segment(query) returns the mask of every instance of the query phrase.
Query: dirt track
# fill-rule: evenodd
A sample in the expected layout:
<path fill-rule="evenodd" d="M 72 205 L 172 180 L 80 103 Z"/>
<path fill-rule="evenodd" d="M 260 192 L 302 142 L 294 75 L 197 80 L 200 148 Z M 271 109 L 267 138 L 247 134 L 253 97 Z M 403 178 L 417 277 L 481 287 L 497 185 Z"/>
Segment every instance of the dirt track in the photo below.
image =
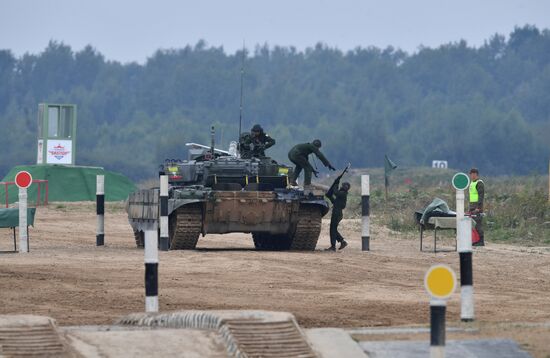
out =
<path fill-rule="evenodd" d="M 371 252 L 360 252 L 360 221 L 347 219 L 342 225 L 351 245 L 340 253 L 255 252 L 249 234 L 211 235 L 199 240 L 199 250 L 188 252 L 160 252 L 160 310 L 201 309 L 263 309 L 288 311 L 294 313 L 302 325 L 342 327 L 405 325 L 427 324 L 428 319 L 428 298 L 422 285 L 424 272 L 432 263 L 447 263 L 458 272 L 458 255 L 452 252 L 436 254 L 418 251 L 418 240 L 403 238 L 375 225 L 371 229 Z M 144 307 L 143 268 L 143 251 L 135 248 L 131 231 L 124 212 L 117 210 L 106 214 L 106 247 L 95 247 L 95 207 L 88 203 L 55 205 L 38 209 L 35 228 L 30 228 L 31 254 L 0 254 L 0 313 L 28 313 L 52 316 L 62 325 L 112 323 L 115 318 L 130 312 L 142 311 Z M 477 322 L 487 325 L 517 322 L 541 323 L 550 321 L 550 251 L 546 248 L 524 248 L 513 246 L 490 244 L 474 253 L 474 277 Z M 550 342 L 541 337 L 550 336 L 549 328 L 535 341 L 519 337 L 520 343 L 529 343 L 536 355 L 550 354 Z M 459 321 L 459 295 L 455 293 L 448 305 L 448 323 L 457 325 Z M 0 250 L 10 249 L 10 235 L 6 229 L 0 235 Z M 324 223 L 318 249 L 328 246 L 328 223 Z M 447 248 L 455 246 L 447 240 Z M 514 337 L 513 328 L 508 336 Z"/>

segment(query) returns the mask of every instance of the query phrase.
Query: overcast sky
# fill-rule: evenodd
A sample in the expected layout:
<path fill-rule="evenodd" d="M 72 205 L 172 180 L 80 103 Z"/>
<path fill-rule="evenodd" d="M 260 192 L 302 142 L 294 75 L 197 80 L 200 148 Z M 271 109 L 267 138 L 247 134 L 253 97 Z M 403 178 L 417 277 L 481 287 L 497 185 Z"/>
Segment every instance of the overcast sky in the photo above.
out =
<path fill-rule="evenodd" d="M 532 24 L 542 28 L 550 28 L 550 0 L 362 0 L 271 0 L 219 0 L 157 0 L 153 1 L 123 0 L 0 0 L 0 49 L 11 49 L 17 56 L 26 52 L 37 53 L 43 50 L 50 39 L 60 41 L 78 50 L 90 44 L 110 59 L 126 62 L 133 61 L 143 62 L 159 48 L 179 48 L 204 38 L 209 45 L 222 46 L 230 53 L 241 47 L 244 39 L 249 49 L 259 44 L 294 46 L 300 50 L 319 42 L 345 50 L 359 46 L 396 47 L 412 52 L 422 45 L 431 47 L 462 39 L 473 45 L 478 45 L 495 33 L 508 34 L 518 25 Z"/>

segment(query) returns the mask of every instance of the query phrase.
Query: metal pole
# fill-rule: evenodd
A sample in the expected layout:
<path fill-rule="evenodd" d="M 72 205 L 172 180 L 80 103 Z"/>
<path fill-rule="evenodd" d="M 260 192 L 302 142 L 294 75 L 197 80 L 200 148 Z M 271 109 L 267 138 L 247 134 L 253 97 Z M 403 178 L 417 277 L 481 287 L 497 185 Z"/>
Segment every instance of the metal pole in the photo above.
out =
<path fill-rule="evenodd" d="M 27 221 L 27 188 L 19 188 L 19 230 L 20 246 L 19 253 L 25 253 L 29 252 L 28 242 Z"/>
<path fill-rule="evenodd" d="M 169 242 L 168 211 L 168 175 L 161 175 L 160 178 L 160 249 L 164 251 L 168 251 L 170 243 Z"/>
<path fill-rule="evenodd" d="M 456 212 L 457 228 L 461 219 L 464 218 L 464 209 L 465 205 L 464 203 L 465 197 L 464 190 L 456 190 Z"/>
<path fill-rule="evenodd" d="M 158 245 L 157 230 L 146 230 L 144 234 L 145 236 L 144 258 L 145 266 L 145 312 L 158 312 L 159 305 L 158 300 Z"/>
<path fill-rule="evenodd" d="M 96 246 L 104 246 L 104 214 L 105 210 L 104 205 L 104 175 L 96 175 L 96 203 L 97 223 Z"/>
<path fill-rule="evenodd" d="M 370 180 L 369 175 L 361 175 L 362 209 L 362 251 L 370 251 L 370 188 Z"/>
<path fill-rule="evenodd" d="M 41 195 L 41 183 L 40 181 L 36 181 L 37 185 L 37 197 L 36 206 L 38 207 L 40 205 Z"/>
<path fill-rule="evenodd" d="M 431 358 L 445 358 L 445 330 L 446 321 L 445 317 L 446 313 L 446 301 L 437 299 L 431 299 L 430 302 L 430 355 Z"/>

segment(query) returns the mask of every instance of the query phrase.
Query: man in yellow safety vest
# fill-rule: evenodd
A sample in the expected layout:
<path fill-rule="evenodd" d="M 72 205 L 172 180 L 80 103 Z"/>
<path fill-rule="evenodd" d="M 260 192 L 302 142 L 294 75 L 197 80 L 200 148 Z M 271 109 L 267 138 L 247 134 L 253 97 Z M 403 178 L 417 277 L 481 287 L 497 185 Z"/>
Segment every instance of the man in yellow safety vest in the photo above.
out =
<path fill-rule="evenodd" d="M 482 224 L 482 218 L 484 199 L 484 185 L 483 181 L 479 177 L 479 172 L 477 168 L 472 168 L 469 173 L 471 183 L 469 187 L 469 209 L 470 213 L 476 224 L 475 228 L 479 235 L 480 240 L 472 245 L 476 246 L 484 246 L 484 234 Z"/>

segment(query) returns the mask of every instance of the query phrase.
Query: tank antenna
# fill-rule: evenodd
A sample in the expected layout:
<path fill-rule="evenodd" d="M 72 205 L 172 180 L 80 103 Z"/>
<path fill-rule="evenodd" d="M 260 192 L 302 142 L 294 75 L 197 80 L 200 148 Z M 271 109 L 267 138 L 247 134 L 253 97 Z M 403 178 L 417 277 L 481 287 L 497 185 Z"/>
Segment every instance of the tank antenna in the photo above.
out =
<path fill-rule="evenodd" d="M 211 151 L 212 159 L 215 159 L 215 128 L 213 125 L 211 128 Z"/>
<path fill-rule="evenodd" d="M 241 74 L 240 95 L 240 106 L 239 125 L 239 129 L 238 140 L 240 140 L 242 129 L 242 122 L 243 102 L 243 86 L 244 70 L 245 50 L 245 44 L 243 40 L 243 47 L 241 63 Z"/>

